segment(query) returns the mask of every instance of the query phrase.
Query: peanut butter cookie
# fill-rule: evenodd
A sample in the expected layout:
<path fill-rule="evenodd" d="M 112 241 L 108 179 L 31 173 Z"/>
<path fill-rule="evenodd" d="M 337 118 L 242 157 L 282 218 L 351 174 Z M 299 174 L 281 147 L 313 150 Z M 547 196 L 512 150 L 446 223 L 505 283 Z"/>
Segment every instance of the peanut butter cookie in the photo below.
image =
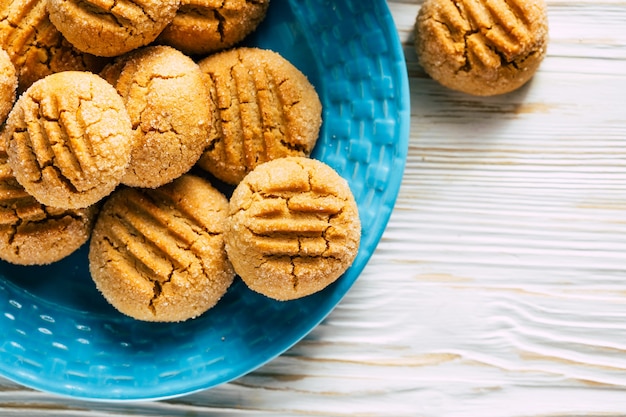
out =
<path fill-rule="evenodd" d="M 0 259 L 19 265 L 41 265 L 55 262 L 71 254 L 86 242 L 89 238 L 97 212 L 97 205 L 82 209 L 68 210 L 45 206 L 39 203 L 23 189 L 15 179 L 8 163 L 4 147 L 0 142 Z"/>
<path fill-rule="evenodd" d="M 187 174 L 164 186 L 156 189 L 120 188 L 105 203 L 94 228 L 89 252 L 90 270 L 94 281 L 108 302 L 121 312 L 139 320 L 169 322 L 183 321 L 198 316 L 214 306 L 225 293 L 233 281 L 234 272 L 225 252 L 223 236 L 225 219 L 228 212 L 228 200 L 207 181 L 199 177 Z"/>
<path fill-rule="evenodd" d="M 280 55 L 272 51 L 255 48 L 237 48 L 207 57 L 199 62 L 212 98 L 217 108 L 216 133 L 211 136 L 209 145 L 199 161 L 199 166 L 208 171 L 221 180 L 236 185 L 244 176 L 258 165 L 277 158 L 291 156 L 309 156 L 317 141 L 322 120 L 321 116 L 322 106 L 314 87 L 300 71 Z"/>
<path fill-rule="evenodd" d="M 361 229 L 357 206 L 346 181 L 327 165 L 317 160 L 301 157 L 287 157 L 261 164 L 248 174 L 236 188 L 231 198 L 225 238 L 227 253 L 236 271 L 250 289 L 277 300 L 289 300 L 303 297 L 321 290 L 336 280 L 352 263 L 357 253 L 360 242 Z"/>
<path fill-rule="evenodd" d="M 110 57 L 120 55 L 142 46 L 147 45 L 156 39 L 161 31 L 172 21 L 180 4 L 180 0 L 47 0 L 47 5 L 51 21 L 72 45 L 84 52 L 99 56 Z"/>
<path fill-rule="evenodd" d="M 0 2 L 0 47 L 5 49 L 11 58 L 18 74 L 18 93 L 23 92 L 34 82 L 52 73 L 71 70 L 99 72 L 106 63 L 105 59 L 81 52 L 72 46 L 51 23 L 46 8 L 46 0 L 13 0 Z"/>
<path fill-rule="evenodd" d="M 235 45 L 256 29 L 265 16 L 269 5 L 269 0 L 248 1 L 244 0 L 182 0 L 181 5 L 173 20 L 159 36 L 158 41 L 176 48 L 189 55 L 212 53 Z"/>
<path fill-rule="evenodd" d="M 50 75 L 36 82 L 19 98 L 9 116 L 0 137 L 7 145 L 8 161 L 16 178 L 26 191 L 43 204 L 54 207 L 71 209 L 88 207 L 109 194 L 120 182 L 130 160 L 133 136 L 130 119 L 121 98 L 110 84 L 98 76 L 87 72 L 68 71 Z"/>
<path fill-rule="evenodd" d="M 166 46 L 149 46 L 133 52 L 122 59 L 123 66 L 118 63 L 114 63 L 103 71 L 107 79 L 113 82 L 118 92 L 123 98 L 131 119 L 135 135 L 135 141 L 130 164 L 122 182 L 130 186 L 155 188 L 171 181 L 189 170 L 197 162 L 207 145 L 213 126 L 211 122 L 213 111 L 202 73 L 196 63 L 176 49 Z"/>
<path fill-rule="evenodd" d="M 15 101 L 17 84 L 17 77 L 14 65 L 12 63 L 8 54 L 0 47 L 0 126 L 2 125 L 10 111 Z"/>
<path fill-rule="evenodd" d="M 543 0 L 425 0 L 419 12 L 415 27 L 415 47 L 424 70 L 434 79 L 448 88 L 479 96 L 487 96 L 507 93 L 520 87 L 534 75 L 546 53 L 548 30 L 546 6 Z"/>

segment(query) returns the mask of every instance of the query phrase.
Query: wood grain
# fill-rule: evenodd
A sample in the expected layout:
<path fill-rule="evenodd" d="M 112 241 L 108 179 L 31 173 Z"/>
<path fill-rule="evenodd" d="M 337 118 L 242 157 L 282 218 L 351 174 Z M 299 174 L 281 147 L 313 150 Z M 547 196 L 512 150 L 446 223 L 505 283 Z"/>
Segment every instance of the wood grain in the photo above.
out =
<path fill-rule="evenodd" d="M 425 75 L 413 50 L 413 23 L 422 2 L 407 0 L 388 1 L 404 46 L 410 78 L 412 119 L 409 155 L 400 195 L 383 239 L 360 279 L 332 315 L 300 343 L 262 368 L 229 384 L 173 400 L 135 404 L 88 403 L 29 390 L 0 379 L 0 415 L 28 412 L 29 416 L 70 415 L 202 415 L 463 416 L 617 416 L 626 413 L 626 67 L 626 2 L 548 0 L 550 39 L 547 57 L 531 82 L 518 91 L 501 97 L 477 98 L 444 89 Z"/>

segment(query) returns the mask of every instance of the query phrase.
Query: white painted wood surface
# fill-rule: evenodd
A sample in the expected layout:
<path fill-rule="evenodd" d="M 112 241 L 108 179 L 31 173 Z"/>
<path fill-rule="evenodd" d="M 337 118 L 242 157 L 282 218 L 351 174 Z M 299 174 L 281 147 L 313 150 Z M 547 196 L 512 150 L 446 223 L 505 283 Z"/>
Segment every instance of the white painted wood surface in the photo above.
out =
<path fill-rule="evenodd" d="M 626 1 L 548 0 L 550 29 L 549 53 L 532 82 L 515 93 L 495 98 L 476 98 L 444 89 L 423 74 L 412 47 L 412 27 L 421 2 L 416 0 L 388 0 L 404 45 L 410 77 L 412 116 L 409 156 L 399 199 L 383 239 L 361 278 L 327 320 L 287 353 L 249 375 L 213 389 L 169 401 L 123 404 L 75 401 L 27 389 L 0 378 L 0 415 L 40 416 L 63 415 L 160 415 L 183 416 L 206 415 L 260 416 L 269 415 L 398 416 L 626 416 Z"/>

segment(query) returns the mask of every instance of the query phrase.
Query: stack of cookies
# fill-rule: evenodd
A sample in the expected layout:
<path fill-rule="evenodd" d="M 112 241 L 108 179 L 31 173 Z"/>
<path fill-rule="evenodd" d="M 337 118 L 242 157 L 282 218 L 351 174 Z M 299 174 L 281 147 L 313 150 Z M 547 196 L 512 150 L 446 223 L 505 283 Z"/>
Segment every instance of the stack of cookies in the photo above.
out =
<path fill-rule="evenodd" d="M 92 278 L 104 297 L 123 314 L 145 321 L 181 321 L 196 317 L 214 306 L 228 289 L 237 273 L 251 289 L 277 300 L 290 300 L 318 292 L 337 279 L 354 260 L 360 241 L 360 224 L 355 200 L 345 180 L 325 164 L 309 158 L 320 132 L 322 107 L 315 89 L 300 71 L 276 52 L 236 46 L 263 21 L 270 1 L 154 0 L 127 1 L 63 0 L 16 0 L 0 7 L 0 201 L 0 258 L 21 265 L 47 264 L 62 259 L 90 240 L 89 261 Z M 210 183 L 216 179 L 235 188 L 230 200 Z"/>

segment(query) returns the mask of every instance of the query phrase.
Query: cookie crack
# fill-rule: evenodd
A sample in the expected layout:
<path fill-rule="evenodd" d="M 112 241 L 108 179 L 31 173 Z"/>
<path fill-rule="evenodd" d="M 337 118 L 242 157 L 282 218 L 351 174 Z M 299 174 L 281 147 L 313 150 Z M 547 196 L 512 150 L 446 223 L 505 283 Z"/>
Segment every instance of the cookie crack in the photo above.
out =
<path fill-rule="evenodd" d="M 152 297 L 149 302 L 148 307 L 152 314 L 155 316 L 158 314 L 157 309 L 156 303 L 158 302 L 161 297 L 163 293 L 163 287 L 171 281 L 173 275 L 176 270 L 174 268 L 170 273 L 166 279 L 162 282 L 157 279 L 150 279 L 150 277 L 146 277 L 153 283 L 153 293 Z"/>
<path fill-rule="evenodd" d="M 114 14 L 111 10 L 117 3 L 116 1 L 111 8 L 107 9 L 101 8 L 94 4 L 90 1 L 86 0 L 78 0 L 75 4 L 77 8 L 82 9 L 87 14 L 93 16 L 97 19 L 111 22 L 120 28 L 127 30 L 127 25 L 121 22 L 116 14 Z M 99 35 L 105 30 L 103 23 L 98 30 L 100 30 Z"/>
<path fill-rule="evenodd" d="M 220 42 L 224 43 L 226 37 L 225 28 L 226 19 L 216 8 L 213 12 L 215 20 L 217 20 L 218 24 L 217 27 L 217 31 L 220 37 Z M 220 7 L 220 8 L 223 7 L 223 3 Z"/>
<path fill-rule="evenodd" d="M 295 260 L 294 262 L 295 257 L 290 257 L 290 259 L 291 269 L 290 274 L 292 278 L 292 285 L 294 290 L 297 290 L 299 283 L 299 278 L 295 271 L 296 269 Z"/>
<path fill-rule="evenodd" d="M 128 3 L 132 5 L 137 7 L 141 11 L 143 15 L 153 23 L 158 22 L 158 16 L 152 16 L 148 11 L 150 10 L 145 9 L 141 3 L 141 2 L 130 0 L 126 0 Z M 123 0 L 115 0 L 115 1 L 116 6 L 118 2 Z"/>
<path fill-rule="evenodd" d="M 308 153 L 308 149 L 305 145 L 298 143 L 293 143 L 289 142 L 284 139 L 281 139 L 280 142 L 282 146 L 292 151 L 297 153 L 306 154 Z"/>
<path fill-rule="evenodd" d="M 217 111 L 217 115 L 213 114 L 214 122 L 213 136 L 210 140 L 205 149 L 205 152 L 211 152 L 215 151 L 223 136 L 222 119 L 222 111 L 226 109 L 219 108 L 219 100 L 214 96 L 217 94 L 216 89 L 217 82 L 214 73 L 207 72 L 205 75 L 207 79 L 207 88 L 209 92 L 209 99 L 212 105 Z"/>
<path fill-rule="evenodd" d="M 18 219 L 16 223 L 10 225 L 8 233 L 8 244 L 12 246 L 15 240 L 16 235 L 18 234 L 18 230 L 22 223 L 23 223 L 23 219 L 21 218 L 17 215 L 17 212 L 14 208 L 13 211 L 15 215 Z M 15 245 L 14 250 L 15 255 L 19 255 L 19 245 Z"/>
<path fill-rule="evenodd" d="M 463 49 L 463 60 L 464 64 L 456 72 L 471 72 L 473 66 L 470 57 L 470 48 L 468 44 L 468 41 L 471 36 L 481 33 L 479 30 L 475 30 L 471 31 L 466 31 L 463 35 L 464 48 Z"/>

